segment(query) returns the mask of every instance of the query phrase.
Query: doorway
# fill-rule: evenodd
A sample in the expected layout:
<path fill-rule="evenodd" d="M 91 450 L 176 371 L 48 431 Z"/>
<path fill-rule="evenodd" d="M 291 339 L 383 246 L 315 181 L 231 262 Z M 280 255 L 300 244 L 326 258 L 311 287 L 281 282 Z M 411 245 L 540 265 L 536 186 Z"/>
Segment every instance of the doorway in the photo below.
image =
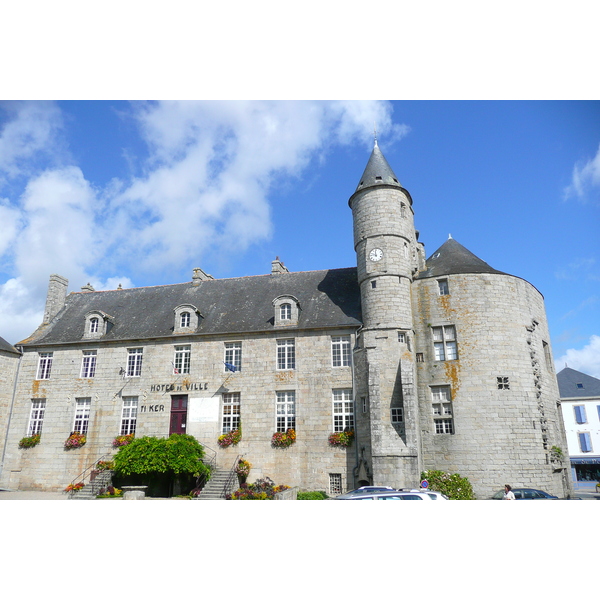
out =
<path fill-rule="evenodd" d="M 188 397 L 187 395 L 173 395 L 171 398 L 171 407 L 170 426 L 169 435 L 174 434 L 186 434 L 187 409 Z"/>

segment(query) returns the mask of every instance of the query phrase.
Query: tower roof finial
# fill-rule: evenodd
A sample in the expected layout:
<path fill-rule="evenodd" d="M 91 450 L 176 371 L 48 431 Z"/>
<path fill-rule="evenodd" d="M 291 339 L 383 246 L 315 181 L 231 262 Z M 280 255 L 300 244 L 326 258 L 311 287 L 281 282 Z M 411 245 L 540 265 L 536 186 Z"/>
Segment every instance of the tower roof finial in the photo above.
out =
<path fill-rule="evenodd" d="M 376 125 L 374 122 L 374 147 L 376 147 L 378 146 L 377 141 L 377 134 Z"/>

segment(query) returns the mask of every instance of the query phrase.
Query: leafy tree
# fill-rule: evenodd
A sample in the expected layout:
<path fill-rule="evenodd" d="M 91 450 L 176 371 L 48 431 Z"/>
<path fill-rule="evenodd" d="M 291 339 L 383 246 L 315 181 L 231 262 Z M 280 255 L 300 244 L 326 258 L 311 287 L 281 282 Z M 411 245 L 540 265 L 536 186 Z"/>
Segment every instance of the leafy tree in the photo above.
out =
<path fill-rule="evenodd" d="M 172 489 L 174 480 L 184 480 L 194 477 L 209 476 L 210 470 L 202 461 L 204 454 L 204 449 L 193 436 L 185 434 L 173 434 L 168 438 L 160 438 L 147 436 L 133 439 L 129 444 L 120 448 L 114 459 L 114 471 L 117 478 L 121 478 L 128 483 L 141 483 L 156 487 L 164 487 L 165 480 L 169 482 L 169 488 Z"/>

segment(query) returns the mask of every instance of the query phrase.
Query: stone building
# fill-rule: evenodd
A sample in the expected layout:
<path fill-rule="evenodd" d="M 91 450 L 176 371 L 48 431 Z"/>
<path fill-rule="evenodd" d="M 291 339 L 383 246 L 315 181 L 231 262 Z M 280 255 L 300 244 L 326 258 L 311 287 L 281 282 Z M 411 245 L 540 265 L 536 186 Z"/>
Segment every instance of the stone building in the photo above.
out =
<path fill-rule="evenodd" d="M 0 336 L 0 453 L 4 454 L 8 422 L 11 409 L 15 383 L 19 364 L 20 352 Z M 0 466 L 3 461 L 0 457 Z"/>
<path fill-rule="evenodd" d="M 596 491 L 596 485 L 600 483 L 600 379 L 591 376 L 566 366 L 557 375 L 561 401 L 562 413 L 565 425 L 568 450 L 568 459 L 570 463 L 572 478 L 575 489 L 583 491 Z"/>
<path fill-rule="evenodd" d="M 250 479 L 268 476 L 278 483 L 335 494 L 366 483 L 399 487 L 418 486 L 422 469 L 442 469 L 468 477 L 478 498 L 487 498 L 504 485 L 539 487 L 562 497 L 572 493 L 568 469 L 552 460 L 551 446 L 567 447 L 542 295 L 528 282 L 492 268 L 451 238 L 427 260 L 414 223 L 413 203 L 376 144 L 358 186 L 348 203 L 353 214 L 356 267 L 309 272 L 291 272 L 276 258 L 268 275 L 217 280 L 196 268 L 189 283 L 95 292 L 89 285 L 67 296 L 67 280 L 51 275 L 44 321 L 32 336 L 18 345 L 23 354 L 15 391 L 0 486 L 25 489 L 60 489 L 101 456 L 113 453 L 112 441 L 121 434 L 166 436 L 178 432 L 188 432 L 216 454 L 218 465 L 227 469 L 240 454 L 253 464 Z M 85 432 L 88 442 L 81 448 L 66 450 L 63 443 L 72 431 Z M 240 443 L 223 448 L 216 443 L 220 435 L 240 428 Z M 355 437 L 349 446 L 331 445 L 330 434 L 352 431 Z M 41 442 L 33 448 L 19 449 L 19 438 L 41 431 Z M 287 447 L 277 447 L 273 437 L 294 429 L 295 441 Z"/>

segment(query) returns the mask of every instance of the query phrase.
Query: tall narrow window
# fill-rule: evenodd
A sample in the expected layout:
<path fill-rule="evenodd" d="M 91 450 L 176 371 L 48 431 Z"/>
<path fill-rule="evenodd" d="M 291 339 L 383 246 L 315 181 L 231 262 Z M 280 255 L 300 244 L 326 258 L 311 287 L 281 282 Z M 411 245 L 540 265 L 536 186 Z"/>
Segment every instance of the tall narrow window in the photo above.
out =
<path fill-rule="evenodd" d="M 81 378 L 93 378 L 95 375 L 97 352 L 98 351 L 93 350 L 89 351 L 83 351 L 83 355 L 81 369 Z"/>
<path fill-rule="evenodd" d="M 239 391 L 234 393 L 229 393 L 223 394 L 222 423 L 222 434 L 226 433 L 230 431 L 238 429 L 240 425 L 241 411 L 241 400 Z"/>
<path fill-rule="evenodd" d="M 454 433 L 450 386 L 431 386 L 432 402 L 432 407 L 435 430 L 435 434 L 450 434 Z"/>
<path fill-rule="evenodd" d="M 277 370 L 288 370 L 295 369 L 295 339 L 285 339 L 283 340 L 277 340 Z"/>
<path fill-rule="evenodd" d="M 225 364 L 224 369 L 227 371 L 231 371 L 228 365 L 234 366 L 235 371 L 241 371 L 242 367 L 242 342 L 230 342 L 225 344 L 225 353 L 224 360 Z"/>
<path fill-rule="evenodd" d="M 143 352 L 143 348 L 134 348 L 128 350 L 127 377 L 137 377 L 141 375 Z"/>
<path fill-rule="evenodd" d="M 332 339 L 332 363 L 333 367 L 351 366 L 350 340 L 350 336 L 334 336 Z"/>
<path fill-rule="evenodd" d="M 447 326 L 432 327 L 432 332 L 434 344 L 435 361 L 454 360 L 458 358 L 457 351 L 457 346 L 455 328 L 453 325 L 445 325 Z"/>
<path fill-rule="evenodd" d="M 583 432 L 578 434 L 579 443 L 581 452 L 592 452 L 591 437 L 589 432 Z"/>
<path fill-rule="evenodd" d="M 91 398 L 76 398 L 76 407 L 73 427 L 73 431 L 82 434 L 87 434 L 88 430 L 89 421 L 91 405 Z"/>
<path fill-rule="evenodd" d="M 446 279 L 440 279 L 442 280 L 438 280 L 438 287 L 439 295 L 449 295 L 449 291 L 448 280 Z"/>
<path fill-rule="evenodd" d="M 190 366 L 191 346 L 187 345 L 185 346 L 175 346 L 175 353 L 173 367 L 174 367 L 173 372 L 175 374 L 190 374 Z"/>
<path fill-rule="evenodd" d="M 578 405 L 574 406 L 575 419 L 578 424 L 582 424 L 587 422 L 586 410 L 584 405 Z"/>
<path fill-rule="evenodd" d="M 51 367 L 52 369 L 53 353 L 48 351 L 47 353 L 39 353 L 38 369 L 37 374 L 37 379 L 50 379 Z"/>
<path fill-rule="evenodd" d="M 31 436 L 41 434 L 42 430 L 46 404 L 46 399 L 34 399 L 32 401 L 31 408 L 28 431 L 28 435 Z"/>
<path fill-rule="evenodd" d="M 280 306 L 280 319 L 285 320 L 290 320 L 291 318 L 291 304 L 287 303 L 285 303 Z"/>
<path fill-rule="evenodd" d="M 90 333 L 98 333 L 99 329 L 99 319 L 96 317 L 94 317 L 90 319 L 89 329 Z"/>
<path fill-rule="evenodd" d="M 354 414 L 352 396 L 352 389 L 340 389 L 338 390 L 333 390 L 333 422 L 334 432 L 340 432 L 354 429 Z"/>
<path fill-rule="evenodd" d="M 279 432 L 284 432 L 290 429 L 295 429 L 296 424 L 295 421 L 295 391 L 282 391 L 276 393 L 276 430 Z"/>
<path fill-rule="evenodd" d="M 123 401 L 121 421 L 120 435 L 124 435 L 135 434 L 137 421 L 138 397 L 134 396 L 129 397 L 123 397 Z"/>
<path fill-rule="evenodd" d="M 191 318 L 191 317 L 189 312 L 182 312 L 180 316 L 180 327 L 182 328 L 186 328 L 190 326 Z"/>

